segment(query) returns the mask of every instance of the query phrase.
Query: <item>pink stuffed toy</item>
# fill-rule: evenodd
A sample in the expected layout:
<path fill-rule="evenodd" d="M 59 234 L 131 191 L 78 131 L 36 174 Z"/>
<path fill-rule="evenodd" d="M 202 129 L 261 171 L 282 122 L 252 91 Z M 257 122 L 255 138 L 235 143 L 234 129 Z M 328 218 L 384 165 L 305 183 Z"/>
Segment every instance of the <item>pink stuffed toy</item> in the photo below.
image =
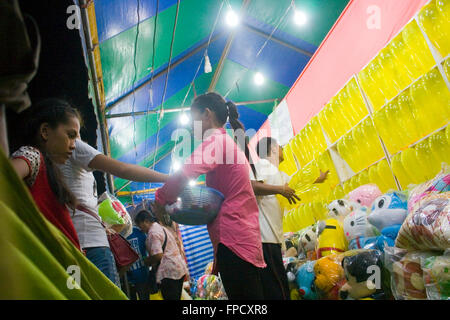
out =
<path fill-rule="evenodd" d="M 348 197 L 351 202 L 357 203 L 362 206 L 369 208 L 370 208 L 374 200 L 381 196 L 383 194 L 382 193 L 376 184 L 367 184 L 359 187 L 354 190 L 348 194 Z"/>

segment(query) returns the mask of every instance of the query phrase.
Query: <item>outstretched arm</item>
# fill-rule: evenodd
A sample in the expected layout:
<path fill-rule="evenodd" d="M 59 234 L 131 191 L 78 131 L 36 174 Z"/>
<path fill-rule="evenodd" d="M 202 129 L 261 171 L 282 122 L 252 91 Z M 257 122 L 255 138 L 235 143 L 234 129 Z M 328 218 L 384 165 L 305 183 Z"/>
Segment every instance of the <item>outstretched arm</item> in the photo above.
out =
<path fill-rule="evenodd" d="M 120 178 L 138 182 L 166 182 L 168 178 L 168 175 L 160 173 L 150 169 L 137 165 L 130 164 L 123 162 L 117 160 L 99 153 L 98 155 L 93 158 L 89 164 L 90 169 L 98 170 L 109 173 L 115 176 Z"/>
<path fill-rule="evenodd" d="M 274 195 L 279 194 L 283 196 L 288 200 L 290 204 L 292 203 L 296 204 L 296 200 L 300 201 L 300 198 L 295 194 L 295 190 L 291 188 L 286 184 L 283 186 L 272 185 L 263 183 L 258 181 L 252 180 L 251 182 L 255 195 L 265 196 L 266 195 Z"/>

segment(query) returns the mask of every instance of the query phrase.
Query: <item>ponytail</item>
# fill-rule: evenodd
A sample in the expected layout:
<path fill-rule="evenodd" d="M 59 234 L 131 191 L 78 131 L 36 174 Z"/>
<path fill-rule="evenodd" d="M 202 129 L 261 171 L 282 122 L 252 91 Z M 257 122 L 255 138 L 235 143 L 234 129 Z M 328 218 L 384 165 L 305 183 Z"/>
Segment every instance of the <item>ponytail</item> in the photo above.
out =
<path fill-rule="evenodd" d="M 243 123 L 239 119 L 239 114 L 236 106 L 233 102 L 229 101 L 226 104 L 228 108 L 229 122 L 234 132 L 235 140 L 242 150 L 244 150 L 245 155 L 250 165 L 256 180 L 256 170 L 251 157 L 250 152 L 248 145 L 248 138 L 245 134 L 245 129 Z M 241 133 L 244 136 L 240 139 L 238 138 Z"/>
<path fill-rule="evenodd" d="M 220 94 L 213 92 L 208 93 L 197 96 L 194 100 L 191 107 L 193 107 L 203 111 L 207 108 L 214 112 L 219 123 L 222 127 L 228 120 L 233 130 L 235 141 L 242 150 L 243 150 L 256 178 L 256 171 L 252 160 L 250 154 L 248 146 L 248 137 L 245 136 L 245 130 L 244 126 L 240 120 L 236 105 L 230 101 L 226 102 L 224 98 Z"/>

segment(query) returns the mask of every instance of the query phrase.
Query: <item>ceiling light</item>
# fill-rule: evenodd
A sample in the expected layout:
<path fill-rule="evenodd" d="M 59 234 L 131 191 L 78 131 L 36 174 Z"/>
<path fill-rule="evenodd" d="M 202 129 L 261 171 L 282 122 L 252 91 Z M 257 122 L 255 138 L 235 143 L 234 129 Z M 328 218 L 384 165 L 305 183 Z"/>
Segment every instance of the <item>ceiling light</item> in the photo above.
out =
<path fill-rule="evenodd" d="M 178 161 L 174 161 L 172 165 L 172 169 L 174 173 L 175 172 L 178 171 L 181 167 L 181 165 Z"/>
<path fill-rule="evenodd" d="M 258 72 L 254 75 L 254 80 L 255 84 L 259 86 L 263 84 L 265 82 L 265 78 L 262 73 Z"/>
<path fill-rule="evenodd" d="M 226 20 L 227 24 L 231 27 L 234 27 L 238 25 L 239 23 L 239 18 L 237 14 L 232 10 L 231 9 L 227 12 L 226 16 Z"/>
<path fill-rule="evenodd" d="M 182 125 L 185 125 L 189 123 L 189 119 L 190 120 L 188 115 L 184 112 L 183 112 L 180 116 L 179 120 Z"/>
<path fill-rule="evenodd" d="M 189 183 L 190 186 L 195 186 L 196 185 L 196 181 L 194 180 L 190 180 Z"/>
<path fill-rule="evenodd" d="M 294 14 L 294 21 L 297 25 L 301 26 L 305 24 L 306 24 L 307 20 L 307 16 L 303 11 L 297 10 L 296 10 Z"/>

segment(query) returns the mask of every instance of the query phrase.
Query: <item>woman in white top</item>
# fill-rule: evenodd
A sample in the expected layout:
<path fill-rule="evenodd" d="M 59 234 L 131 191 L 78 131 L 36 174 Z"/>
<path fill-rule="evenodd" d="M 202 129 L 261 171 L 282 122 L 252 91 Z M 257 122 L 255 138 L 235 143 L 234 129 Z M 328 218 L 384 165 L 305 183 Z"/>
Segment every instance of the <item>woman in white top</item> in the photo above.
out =
<path fill-rule="evenodd" d="M 75 145 L 75 149 L 67 162 L 63 165 L 58 166 L 68 187 L 75 196 L 78 204 L 78 208 L 72 216 L 72 220 L 80 241 L 81 247 L 86 254 L 87 258 L 94 264 L 113 282 L 120 287 L 120 280 L 112 253 L 109 247 L 106 232 L 98 220 L 90 215 L 86 211 L 92 212 L 98 215 L 97 206 L 97 193 L 95 179 L 92 171 L 97 170 L 112 174 L 117 177 L 133 181 L 144 182 L 165 182 L 167 179 L 167 175 L 155 171 L 141 166 L 125 163 L 114 159 L 104 155 L 94 148 L 77 138 Z M 62 100 L 61 103 L 67 103 Z"/>

